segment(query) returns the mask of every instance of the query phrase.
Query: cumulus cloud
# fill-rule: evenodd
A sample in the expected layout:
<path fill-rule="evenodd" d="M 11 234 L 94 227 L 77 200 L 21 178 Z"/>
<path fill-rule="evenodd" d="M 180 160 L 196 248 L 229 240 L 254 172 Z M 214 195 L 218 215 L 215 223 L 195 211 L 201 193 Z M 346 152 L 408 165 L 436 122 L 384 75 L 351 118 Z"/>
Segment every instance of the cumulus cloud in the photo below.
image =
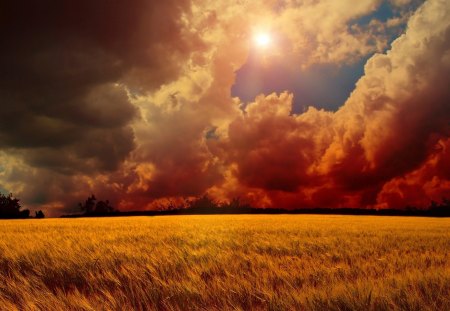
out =
<path fill-rule="evenodd" d="M 446 82 L 450 68 L 448 62 L 450 24 L 448 20 L 449 8 L 443 1 L 429 1 L 415 13 L 409 22 L 406 34 L 397 39 L 386 54 L 376 54 L 366 63 L 364 75 L 357 84 L 355 90 L 342 108 L 333 114 L 312 109 L 298 116 L 289 115 L 291 100 L 288 95 L 261 97 L 248 106 L 242 118 L 231 123 L 229 130 L 230 150 L 241 150 L 232 161 L 237 164 L 237 178 L 243 185 L 269 190 L 286 190 L 287 202 L 279 192 L 272 195 L 273 205 L 294 206 L 323 204 L 341 206 L 364 206 L 381 204 L 389 188 L 389 181 L 418 169 L 439 155 L 430 155 L 430 151 L 448 134 L 448 123 L 450 111 L 447 103 L 450 95 Z M 448 174 L 444 172 L 440 178 L 441 183 L 433 190 L 444 196 L 448 191 Z M 408 200 L 402 192 L 404 202 L 422 205 L 427 202 L 424 195 L 420 201 Z M 445 151 L 444 147 L 433 153 Z M 292 200 L 292 193 L 298 197 Z"/>
<path fill-rule="evenodd" d="M 439 140 L 432 150 L 429 150 L 429 154 L 426 160 L 416 169 L 403 175 L 396 177 L 386 183 L 378 194 L 377 199 L 377 206 L 381 208 L 389 207 L 397 208 L 401 208 L 407 205 L 412 206 L 426 206 L 430 204 L 430 199 L 439 202 L 443 197 L 447 198 L 450 197 L 450 161 L 448 160 L 450 156 L 450 142 L 448 138 Z"/>
<path fill-rule="evenodd" d="M 0 98 L 4 104 L 0 112 L 0 187 L 18 194 L 31 206 L 45 206 L 56 214 L 92 192 L 111 199 L 122 208 L 138 209 L 151 208 L 165 200 L 178 200 L 207 193 L 223 201 L 239 196 L 255 205 L 294 208 L 306 206 L 403 206 L 407 204 L 425 205 L 431 199 L 447 194 L 449 185 L 448 128 L 450 95 L 446 83 L 450 68 L 449 7 L 443 0 L 429 0 L 408 18 L 415 1 L 394 1 L 400 15 L 385 23 L 376 20 L 363 24 L 358 20 L 376 11 L 382 3 L 376 0 L 355 1 L 272 1 L 250 2 L 194 1 L 134 2 L 80 1 L 69 4 L 48 0 L 37 3 L 13 1 L 2 3 L 1 39 L 5 48 L 0 51 Z M 311 108 L 301 114 L 293 114 L 291 108 L 293 99 L 289 91 L 279 94 L 260 95 L 250 104 L 231 97 L 236 71 L 244 65 L 252 49 L 249 44 L 253 32 L 264 27 L 274 32 L 276 45 L 265 56 L 278 58 L 295 68 L 320 63 L 350 63 L 374 53 L 365 66 L 365 73 L 344 105 L 336 113 Z M 392 30 L 409 18 L 407 29 L 384 54 Z"/>

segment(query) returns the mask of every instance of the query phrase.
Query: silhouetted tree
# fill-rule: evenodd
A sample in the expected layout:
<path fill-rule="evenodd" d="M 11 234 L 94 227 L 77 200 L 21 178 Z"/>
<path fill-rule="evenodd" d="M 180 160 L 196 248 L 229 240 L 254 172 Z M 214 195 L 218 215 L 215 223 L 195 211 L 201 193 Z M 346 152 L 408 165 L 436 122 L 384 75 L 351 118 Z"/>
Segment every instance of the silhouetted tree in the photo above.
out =
<path fill-rule="evenodd" d="M 84 204 L 80 203 L 79 204 L 80 210 L 85 214 L 91 214 L 94 212 L 96 197 L 92 194 L 91 196 L 87 198 Z"/>
<path fill-rule="evenodd" d="M 30 210 L 26 209 L 19 212 L 19 218 L 29 218 L 30 216 Z"/>
<path fill-rule="evenodd" d="M 429 207 L 429 210 L 437 210 L 439 207 L 438 203 L 436 201 L 432 200 Z"/>
<path fill-rule="evenodd" d="M 16 198 L 11 194 L 7 195 L 4 195 L 0 193 L 0 218 L 28 218 L 30 213 L 31 212 L 27 209 L 21 211 L 21 206 L 19 202 L 20 200 Z"/>
<path fill-rule="evenodd" d="M 96 204 L 95 210 L 94 212 L 98 214 L 102 214 L 111 213 L 115 211 L 113 207 L 110 204 L 108 200 L 104 201 L 98 201 Z"/>
<path fill-rule="evenodd" d="M 442 206 L 445 208 L 450 208 L 450 200 L 446 198 L 443 198 L 442 201 Z"/>
<path fill-rule="evenodd" d="M 446 198 L 443 198 L 441 203 L 438 203 L 434 201 L 431 201 L 431 203 L 429 207 L 429 212 L 430 212 L 434 215 L 442 216 L 446 215 L 450 215 L 450 200 Z"/>
<path fill-rule="evenodd" d="M 188 201 L 187 208 L 190 209 L 195 209 L 203 211 L 210 211 L 218 208 L 220 205 L 215 201 L 208 196 L 207 195 L 203 195 L 203 196 L 197 198 L 192 201 Z"/>
<path fill-rule="evenodd" d="M 407 205 L 405 208 L 405 211 L 410 212 L 414 212 L 418 210 L 417 207 L 411 205 Z"/>
<path fill-rule="evenodd" d="M 35 218 L 40 219 L 45 218 L 45 217 L 44 213 L 40 210 L 36 212 L 35 213 Z"/>
<path fill-rule="evenodd" d="M 91 196 L 87 198 L 84 204 L 80 203 L 79 202 L 79 206 L 82 212 L 86 215 L 101 215 L 108 214 L 112 213 L 116 211 L 110 204 L 109 200 L 103 201 L 101 200 L 97 202 L 95 195 L 91 195 Z"/>

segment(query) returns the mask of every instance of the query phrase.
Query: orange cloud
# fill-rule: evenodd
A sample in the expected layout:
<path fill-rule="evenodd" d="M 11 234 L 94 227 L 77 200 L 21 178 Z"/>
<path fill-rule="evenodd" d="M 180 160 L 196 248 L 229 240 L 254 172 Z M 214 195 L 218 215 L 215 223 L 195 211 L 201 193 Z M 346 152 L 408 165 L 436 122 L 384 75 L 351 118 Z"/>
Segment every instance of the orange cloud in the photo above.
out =
<path fill-rule="evenodd" d="M 391 50 L 384 54 L 376 54 L 367 62 L 364 75 L 357 84 L 356 88 L 343 107 L 335 114 L 311 109 L 300 115 L 290 115 L 292 100 L 290 94 L 273 95 L 256 98 L 255 102 L 248 105 L 242 115 L 229 124 L 228 143 L 222 148 L 225 158 L 236 165 L 236 178 L 239 182 L 236 188 L 243 188 L 243 195 L 250 189 L 263 189 L 273 205 L 287 207 L 320 205 L 335 206 L 381 206 L 391 180 L 416 170 L 426 163 L 430 150 L 440 138 L 448 134 L 449 109 L 447 104 L 450 94 L 445 82 L 450 70 L 447 59 L 450 43 L 446 36 L 450 25 L 446 18 L 439 18 L 449 13 L 441 1 L 429 1 L 410 20 L 406 34 L 394 42 Z M 437 186 L 437 175 L 427 175 L 434 190 L 424 191 L 423 199 L 413 202 L 423 206 L 433 197 L 448 194 L 448 172 L 439 177 Z M 418 188 L 422 185 L 414 183 Z"/>
<path fill-rule="evenodd" d="M 0 52 L 3 71 L 0 97 L 9 104 L 0 113 L 0 146 L 0 189 L 14 192 L 31 206 L 47 206 L 57 214 L 92 192 L 111 199 L 124 209 L 153 208 L 161 202 L 209 193 L 217 199 L 226 200 L 238 196 L 257 206 L 273 206 L 291 208 L 318 206 L 354 206 L 401 207 L 407 204 L 426 205 L 431 200 L 448 194 L 450 174 L 448 169 L 449 93 L 447 82 L 450 71 L 449 7 L 444 0 L 428 0 L 410 17 L 406 32 L 397 39 L 386 53 L 373 55 L 366 64 L 364 75 L 344 105 L 336 113 L 311 108 L 300 114 L 291 113 L 293 97 L 288 90 L 280 94 L 262 94 L 249 104 L 230 96 L 236 71 L 245 64 L 251 50 L 252 30 L 261 24 L 270 29 L 278 50 L 270 55 L 296 68 L 319 63 L 348 63 L 382 50 L 386 45 L 388 28 L 396 27 L 408 18 L 408 1 L 392 1 L 396 5 L 405 9 L 400 19 L 384 23 L 375 20 L 363 27 L 354 22 L 359 18 L 371 14 L 381 3 L 377 0 L 366 0 L 356 3 L 352 1 L 307 1 L 303 3 L 270 1 L 231 3 L 227 1 L 167 1 L 163 3 L 141 1 L 131 4 L 107 5 L 103 2 L 80 1 L 72 8 L 59 4 L 59 18 L 42 20 L 43 8 L 54 9 L 48 0 L 26 13 L 31 26 L 2 36 L 17 44 Z M 17 25 L 11 17 L 3 21 L 3 31 Z M 84 17 L 81 25 L 77 18 L 81 13 Z M 20 5 L 11 9 L 20 12 Z"/>

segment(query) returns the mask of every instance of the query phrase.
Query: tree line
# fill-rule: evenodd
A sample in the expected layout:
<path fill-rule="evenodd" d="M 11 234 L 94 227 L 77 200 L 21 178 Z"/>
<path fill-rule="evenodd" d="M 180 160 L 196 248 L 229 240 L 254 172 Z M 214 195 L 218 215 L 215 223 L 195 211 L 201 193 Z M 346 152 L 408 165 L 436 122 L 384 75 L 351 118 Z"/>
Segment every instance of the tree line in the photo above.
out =
<path fill-rule="evenodd" d="M 29 209 L 21 209 L 22 207 L 20 203 L 20 199 L 14 197 L 11 193 L 7 195 L 0 193 L 0 219 L 22 219 L 31 218 L 30 211 Z M 40 210 L 35 212 L 34 218 L 45 218 L 44 213 Z"/>
<path fill-rule="evenodd" d="M 99 200 L 93 194 L 84 201 L 84 203 L 78 203 L 79 213 L 67 216 L 71 217 L 112 216 L 149 215 L 203 214 L 282 214 L 286 213 L 293 214 L 336 214 L 359 215 L 383 215 L 416 216 L 438 216 L 450 217 L 450 200 L 445 198 L 440 202 L 431 201 L 427 209 L 420 209 L 415 207 L 409 206 L 402 210 L 390 209 L 377 210 L 373 209 L 355 208 L 310 208 L 304 209 L 288 210 L 277 208 L 268 208 L 262 209 L 253 207 L 248 204 L 242 203 L 238 197 L 228 202 L 219 202 L 205 195 L 192 199 L 188 199 L 180 203 L 176 203 L 170 200 L 165 203 L 160 205 L 156 211 L 130 211 L 122 212 L 112 206 L 108 200 Z M 0 218 L 7 219 L 45 218 L 45 214 L 40 210 L 35 212 L 34 216 L 29 215 L 31 214 L 30 209 L 22 209 L 19 199 L 10 194 L 6 195 L 0 193 Z"/>
<path fill-rule="evenodd" d="M 280 208 L 255 208 L 248 204 L 244 203 L 238 198 L 233 199 L 228 202 L 223 202 L 217 201 L 206 195 L 182 201 L 169 200 L 159 205 L 156 210 L 134 211 L 120 211 L 116 209 L 110 208 L 105 209 L 104 204 L 109 205 L 108 201 L 96 201 L 93 195 L 86 200 L 84 204 L 78 204 L 81 208 L 82 214 L 76 214 L 61 216 L 65 217 L 108 216 L 146 216 L 169 215 L 188 215 L 211 214 L 325 214 L 348 215 L 366 215 L 389 216 L 418 216 L 441 217 L 450 217 L 450 200 L 443 198 L 441 202 L 431 201 L 430 205 L 424 209 L 408 206 L 403 209 L 381 209 L 379 210 L 367 208 L 329 208 L 325 207 L 309 208 L 301 208 L 292 210 L 288 210 Z"/>
<path fill-rule="evenodd" d="M 33 217 L 29 209 L 22 209 L 19 198 L 15 197 L 11 193 L 7 195 L 0 193 L 0 219 L 20 219 L 37 218 L 35 219 L 45 218 L 45 215 L 42 210 L 36 211 Z M 113 208 L 108 200 L 103 201 L 96 198 L 95 195 L 91 195 L 86 199 L 84 203 L 79 203 L 79 208 L 82 216 L 102 216 L 111 215 L 112 213 L 119 212 L 114 208 Z"/>

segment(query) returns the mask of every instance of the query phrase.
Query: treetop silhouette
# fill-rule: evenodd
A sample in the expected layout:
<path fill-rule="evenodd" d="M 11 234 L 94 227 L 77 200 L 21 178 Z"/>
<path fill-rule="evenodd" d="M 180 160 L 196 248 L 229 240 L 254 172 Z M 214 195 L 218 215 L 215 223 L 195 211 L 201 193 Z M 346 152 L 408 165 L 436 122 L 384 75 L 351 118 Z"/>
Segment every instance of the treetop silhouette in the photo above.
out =
<path fill-rule="evenodd" d="M 108 200 L 103 201 L 101 200 L 97 201 L 97 199 L 93 193 L 92 195 L 85 200 L 84 205 L 83 203 L 79 203 L 80 210 L 82 211 L 84 215 L 105 215 L 110 214 L 116 212 L 116 209 L 113 208 Z"/>
<path fill-rule="evenodd" d="M 30 213 L 29 209 L 21 210 L 20 200 L 19 199 L 14 197 L 11 193 L 9 195 L 5 195 L 0 193 L 0 218 L 6 219 L 23 218 L 29 218 Z"/>

